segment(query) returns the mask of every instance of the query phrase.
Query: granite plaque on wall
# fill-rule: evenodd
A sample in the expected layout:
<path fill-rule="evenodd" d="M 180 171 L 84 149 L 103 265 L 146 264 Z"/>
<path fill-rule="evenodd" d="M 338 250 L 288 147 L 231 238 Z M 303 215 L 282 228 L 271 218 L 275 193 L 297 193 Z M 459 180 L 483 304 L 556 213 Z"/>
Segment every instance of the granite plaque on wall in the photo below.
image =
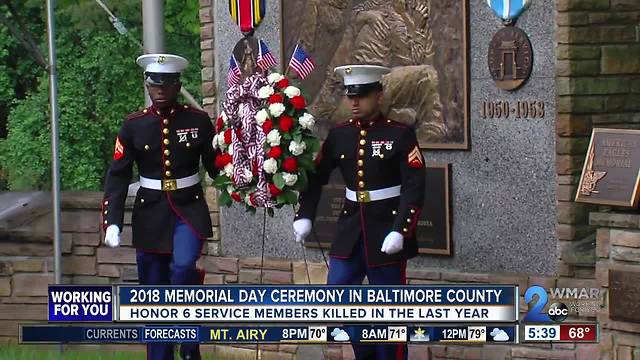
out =
<path fill-rule="evenodd" d="M 640 166 L 640 130 L 594 128 L 592 134 L 575 200 L 577 202 L 624 207 L 636 207 L 638 203 L 639 176 Z"/>
<path fill-rule="evenodd" d="M 638 299 L 640 296 L 640 272 L 613 270 L 609 270 L 609 306 L 610 318 L 614 320 L 640 323 L 640 307 L 638 307 Z"/>
<path fill-rule="evenodd" d="M 450 200 L 451 196 L 450 187 L 450 164 L 432 164 L 428 163 L 426 175 L 426 191 L 425 202 L 416 230 L 419 253 L 428 254 L 451 255 L 451 211 Z M 344 204 L 345 186 L 339 171 L 335 170 L 332 174 L 329 183 L 323 189 L 322 197 L 318 206 L 317 214 L 312 235 L 305 242 L 306 247 L 316 247 L 329 248 L 334 237 L 337 227 L 337 221 Z"/>

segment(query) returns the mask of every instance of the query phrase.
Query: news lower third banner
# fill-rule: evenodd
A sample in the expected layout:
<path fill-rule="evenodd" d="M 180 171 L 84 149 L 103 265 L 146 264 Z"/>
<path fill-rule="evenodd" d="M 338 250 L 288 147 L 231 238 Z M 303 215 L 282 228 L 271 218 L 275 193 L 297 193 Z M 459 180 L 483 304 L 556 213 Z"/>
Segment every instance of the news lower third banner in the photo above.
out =
<path fill-rule="evenodd" d="M 294 325 L 264 326 L 239 326 L 159 325 L 104 326 L 21 325 L 20 330 L 20 343 L 121 343 L 125 344 L 132 343 L 166 342 L 181 343 L 189 342 L 206 343 L 289 343 L 293 344 L 316 343 L 429 343 L 455 342 L 462 343 L 517 343 L 519 338 L 517 324 L 476 325 L 380 325 L 376 324 L 354 325 L 327 325 L 302 326 Z"/>
<path fill-rule="evenodd" d="M 468 285 L 448 286 L 444 285 L 366 286 L 333 286 L 329 285 L 295 286 L 252 286 L 230 285 L 176 286 L 49 286 L 49 322 L 86 322 L 107 321 L 147 323 L 153 322 L 174 323 L 201 323 L 205 322 L 244 323 L 254 322 L 265 323 L 291 322 L 300 323 L 351 323 L 356 322 L 383 323 L 452 322 L 514 322 L 518 320 L 518 287 L 507 285 Z"/>

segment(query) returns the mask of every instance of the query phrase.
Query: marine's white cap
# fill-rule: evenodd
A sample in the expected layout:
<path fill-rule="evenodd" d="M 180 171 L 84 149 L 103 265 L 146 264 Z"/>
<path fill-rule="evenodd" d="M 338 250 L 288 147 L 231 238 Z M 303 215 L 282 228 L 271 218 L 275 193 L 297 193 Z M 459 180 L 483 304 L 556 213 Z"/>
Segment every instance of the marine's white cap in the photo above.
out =
<path fill-rule="evenodd" d="M 169 54 L 146 54 L 138 57 L 136 61 L 138 65 L 144 68 L 145 72 L 154 73 L 181 73 L 188 65 L 188 61 L 184 58 L 180 56 Z"/>
<path fill-rule="evenodd" d="M 365 96 L 369 93 L 382 90 L 382 76 L 389 73 L 391 70 L 386 67 L 374 65 L 346 65 L 335 68 L 335 72 L 342 76 L 344 80 L 345 91 L 345 95 L 350 96 Z"/>
<path fill-rule="evenodd" d="M 335 67 L 335 72 L 343 77 L 345 86 L 354 85 L 361 85 L 381 82 L 383 75 L 388 74 L 391 70 L 386 67 L 374 65 L 347 65 L 343 66 Z"/>

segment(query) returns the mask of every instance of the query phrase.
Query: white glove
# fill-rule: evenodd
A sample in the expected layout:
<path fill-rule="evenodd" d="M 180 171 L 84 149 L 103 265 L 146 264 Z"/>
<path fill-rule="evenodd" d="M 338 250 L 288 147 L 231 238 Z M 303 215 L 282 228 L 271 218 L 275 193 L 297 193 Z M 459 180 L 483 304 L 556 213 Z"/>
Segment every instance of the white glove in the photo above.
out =
<path fill-rule="evenodd" d="M 403 242 L 404 238 L 403 235 L 395 231 L 391 231 L 385 238 L 381 248 L 381 251 L 390 255 L 398 252 L 403 249 Z"/>
<path fill-rule="evenodd" d="M 302 218 L 293 222 L 293 229 L 295 237 L 295 241 L 299 243 L 303 241 L 309 234 L 312 228 L 312 223 L 310 219 L 306 219 Z"/>
<path fill-rule="evenodd" d="M 115 248 L 113 247 L 118 247 L 120 243 L 120 231 L 117 225 L 111 225 L 109 226 L 108 226 L 105 233 L 105 237 L 104 241 L 107 246 L 110 247 Z"/>

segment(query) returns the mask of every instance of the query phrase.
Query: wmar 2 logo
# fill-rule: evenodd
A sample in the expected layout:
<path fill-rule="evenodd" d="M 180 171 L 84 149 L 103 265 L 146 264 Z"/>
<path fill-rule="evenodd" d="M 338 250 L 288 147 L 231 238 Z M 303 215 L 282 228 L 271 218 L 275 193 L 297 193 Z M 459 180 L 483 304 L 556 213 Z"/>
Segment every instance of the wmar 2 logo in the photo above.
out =
<path fill-rule="evenodd" d="M 603 297 L 600 289 L 596 288 L 550 288 L 549 293 L 552 300 L 560 300 L 563 302 L 553 302 L 545 313 L 544 309 L 549 299 L 547 292 L 543 287 L 535 285 L 527 289 L 525 296 L 525 301 L 529 306 L 530 309 L 523 319 L 524 322 L 561 322 L 565 320 L 569 313 L 594 313 L 597 309 L 599 300 Z"/>
<path fill-rule="evenodd" d="M 546 313 L 543 310 L 548 301 L 548 296 L 546 290 L 540 286 L 535 285 L 528 288 L 525 294 L 525 301 L 529 306 L 529 310 L 522 321 L 527 322 L 562 322 L 567 318 L 569 311 L 568 307 L 563 302 L 556 302 L 551 304 Z M 534 301 L 534 296 L 537 295 L 537 300 Z"/>

